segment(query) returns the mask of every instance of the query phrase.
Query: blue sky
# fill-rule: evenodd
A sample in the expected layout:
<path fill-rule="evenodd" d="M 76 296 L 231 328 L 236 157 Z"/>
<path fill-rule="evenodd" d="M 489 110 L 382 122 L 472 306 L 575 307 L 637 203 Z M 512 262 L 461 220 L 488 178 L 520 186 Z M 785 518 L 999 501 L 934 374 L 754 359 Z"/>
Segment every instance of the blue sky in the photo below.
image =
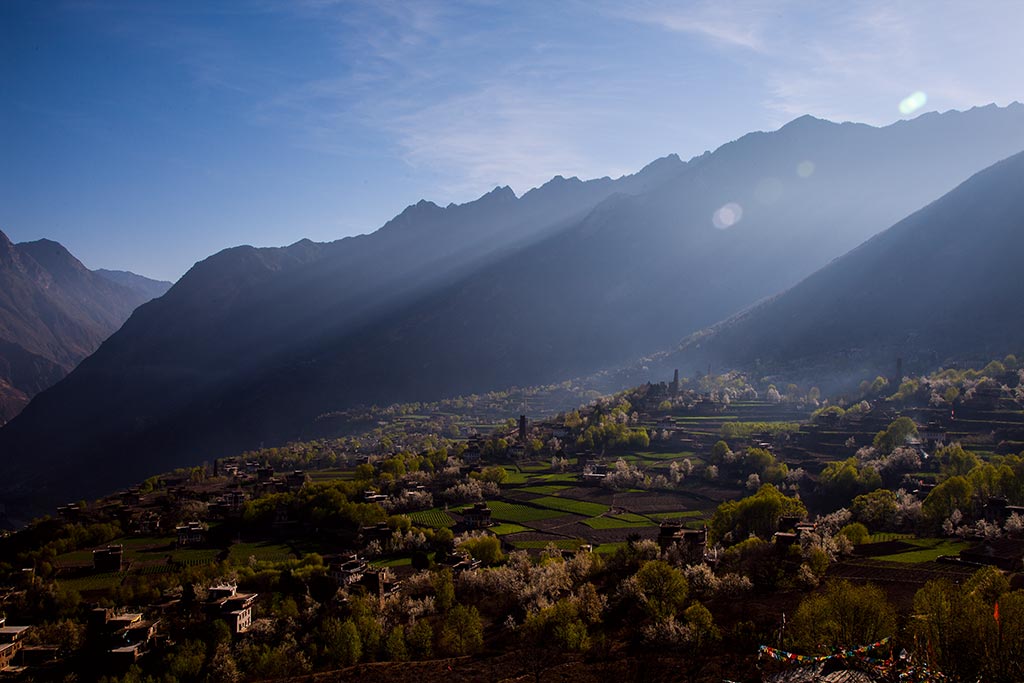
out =
<path fill-rule="evenodd" d="M 416 2 L 304 0 L 260 0 L 147 2 L 143 0 L 4 0 L 0 9 L 0 228 L 17 242 L 45 237 L 61 241 L 90 267 L 126 268 L 150 276 L 175 280 L 196 261 L 224 247 L 240 244 L 284 245 L 305 237 L 321 241 L 374 230 L 409 204 L 424 198 L 443 204 L 470 200 L 498 185 L 510 185 L 519 194 L 557 174 L 588 178 L 633 172 L 653 159 L 674 152 L 686 159 L 751 131 L 773 129 L 802 114 L 881 125 L 926 111 L 1024 100 L 1023 2 L 640 2 L 614 1 Z M 914 92 L 927 93 L 927 103 L 916 112 L 901 114 L 899 103 Z"/>

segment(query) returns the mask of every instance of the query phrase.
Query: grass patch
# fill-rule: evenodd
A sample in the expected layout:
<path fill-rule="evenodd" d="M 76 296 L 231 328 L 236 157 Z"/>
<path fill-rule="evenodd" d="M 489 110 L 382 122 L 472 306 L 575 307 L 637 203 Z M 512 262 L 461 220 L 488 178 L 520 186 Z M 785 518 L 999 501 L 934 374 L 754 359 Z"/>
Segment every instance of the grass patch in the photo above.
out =
<path fill-rule="evenodd" d="M 517 533 L 531 530 L 527 527 L 517 524 L 505 522 L 488 528 L 488 530 L 498 536 L 501 536 L 513 533 Z"/>
<path fill-rule="evenodd" d="M 914 538 L 913 534 L 895 533 L 885 532 L 887 533 L 881 533 L 871 534 L 865 544 L 886 542 L 900 540 L 906 540 Z"/>
<path fill-rule="evenodd" d="M 255 543 L 238 543 L 231 546 L 229 550 L 229 560 L 235 563 L 248 563 L 250 557 L 254 557 L 257 561 L 266 562 L 282 562 L 296 558 L 295 554 L 288 545 L 265 542 Z"/>
<path fill-rule="evenodd" d="M 373 566 L 378 567 L 395 567 L 410 566 L 412 562 L 411 557 L 399 557 L 401 558 L 380 559 L 369 563 Z"/>
<path fill-rule="evenodd" d="M 560 516 L 560 512 L 551 509 L 537 508 L 524 505 L 499 501 L 491 501 L 487 503 L 492 512 L 492 517 L 499 520 L 518 523 L 548 519 Z"/>
<path fill-rule="evenodd" d="M 960 551 L 970 547 L 971 543 L 946 539 L 912 539 L 905 542 L 921 549 L 872 558 L 878 560 L 914 564 L 934 561 L 939 557 L 945 555 L 957 555 Z"/>
<path fill-rule="evenodd" d="M 507 484 L 523 484 L 527 483 L 528 479 L 527 475 L 515 468 L 506 467 L 505 469 L 508 475 L 504 483 Z"/>
<path fill-rule="evenodd" d="M 620 516 L 612 517 L 603 516 L 599 517 L 595 517 L 585 520 L 584 524 L 594 529 L 609 529 L 632 528 L 639 528 L 655 526 L 655 523 L 647 519 L 641 517 L 638 519 L 625 519 Z M 632 517 L 640 517 L 633 514 Z"/>
<path fill-rule="evenodd" d="M 550 495 L 571 488 L 567 485 L 557 484 L 548 484 L 544 485 L 538 485 L 522 487 L 518 489 L 519 491 L 544 495 Z"/>
<path fill-rule="evenodd" d="M 455 520 L 445 510 L 438 508 L 434 508 L 429 510 L 414 512 L 409 515 L 413 522 L 420 526 L 425 526 L 435 528 L 449 527 L 455 525 Z"/>
<path fill-rule="evenodd" d="M 567 513 L 580 515 L 586 517 L 596 517 L 604 514 L 610 509 L 606 506 L 601 504 L 567 498 L 561 498 L 553 496 L 547 496 L 531 501 L 533 504 L 538 505 Z"/>
<path fill-rule="evenodd" d="M 684 511 L 677 511 L 653 513 L 651 516 L 657 519 L 665 520 L 689 518 L 701 518 L 705 515 L 702 511 L 694 510 L 686 510 Z"/>
<path fill-rule="evenodd" d="M 80 592 L 91 591 L 111 590 L 120 584 L 126 574 L 124 571 L 117 573 L 107 573 L 73 578 L 58 581 L 64 588 Z"/>
<path fill-rule="evenodd" d="M 594 548 L 594 552 L 601 555 L 610 555 L 627 546 L 628 542 L 617 542 L 613 543 L 602 543 Z"/>
<path fill-rule="evenodd" d="M 694 452 L 688 451 L 683 451 L 681 452 L 672 452 L 668 453 L 652 452 L 638 452 L 637 456 L 646 460 L 681 460 L 694 457 Z"/>

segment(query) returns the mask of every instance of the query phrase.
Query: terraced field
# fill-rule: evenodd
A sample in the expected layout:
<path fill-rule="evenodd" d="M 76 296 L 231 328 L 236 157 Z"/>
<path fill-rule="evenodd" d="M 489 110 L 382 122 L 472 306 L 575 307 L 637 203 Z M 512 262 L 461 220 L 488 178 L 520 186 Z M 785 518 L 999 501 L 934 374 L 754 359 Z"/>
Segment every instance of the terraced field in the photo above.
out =
<path fill-rule="evenodd" d="M 488 505 L 492 511 L 492 517 L 497 520 L 518 523 L 537 521 L 561 516 L 562 513 L 554 509 L 539 508 L 515 503 L 510 503 L 503 501 L 490 501 Z"/>
<path fill-rule="evenodd" d="M 530 503 L 566 513 L 579 515 L 586 517 L 595 517 L 605 514 L 609 510 L 608 506 L 603 505 L 596 503 L 578 500 L 571 498 L 564 498 L 553 496 L 548 496 L 533 500 Z"/>
<path fill-rule="evenodd" d="M 445 511 L 440 508 L 433 508 L 433 509 L 411 513 L 410 517 L 415 524 L 436 528 L 450 527 L 455 524 L 455 520 Z"/>

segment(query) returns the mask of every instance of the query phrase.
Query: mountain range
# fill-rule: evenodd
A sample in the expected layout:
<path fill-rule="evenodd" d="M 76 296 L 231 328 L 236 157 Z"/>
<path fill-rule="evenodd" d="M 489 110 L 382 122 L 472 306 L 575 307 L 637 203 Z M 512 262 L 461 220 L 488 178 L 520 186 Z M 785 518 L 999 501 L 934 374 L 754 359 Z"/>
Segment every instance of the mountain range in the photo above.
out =
<path fill-rule="evenodd" d="M 164 293 L 172 285 L 129 273 L 89 270 L 60 244 L 46 239 L 16 244 L 0 231 L 0 425 L 10 420 L 37 394 L 59 381 L 123 323 L 137 306 Z"/>
<path fill-rule="evenodd" d="M 306 240 L 278 250 L 237 247 L 199 262 L 164 296 L 138 308 L 125 325 L 65 379 L 39 396 L 0 433 L 0 451 L 9 454 L 5 501 L 58 501 L 65 497 L 99 493 L 171 467 L 315 433 L 318 415 L 356 404 L 419 400 L 569 378 L 675 345 L 680 339 L 798 283 L 823 265 L 948 192 L 972 174 L 1024 148 L 1024 105 L 925 115 L 882 128 L 801 117 L 774 132 L 750 134 L 687 162 L 670 155 L 629 177 L 588 181 L 558 178 L 520 197 L 503 187 L 465 205 L 415 204 L 374 233 L 320 245 Z"/>
<path fill-rule="evenodd" d="M 690 338 L 667 360 L 667 365 L 699 368 L 710 362 L 716 366 L 760 369 L 792 379 L 830 379 L 838 385 L 844 378 L 871 379 L 881 369 L 892 369 L 898 357 L 907 369 L 928 370 L 950 360 L 985 361 L 1024 350 L 1024 280 L 1019 259 L 1024 252 L 1024 153 L 1020 153 L 979 172 L 954 190 L 836 260 L 788 290 Z"/>

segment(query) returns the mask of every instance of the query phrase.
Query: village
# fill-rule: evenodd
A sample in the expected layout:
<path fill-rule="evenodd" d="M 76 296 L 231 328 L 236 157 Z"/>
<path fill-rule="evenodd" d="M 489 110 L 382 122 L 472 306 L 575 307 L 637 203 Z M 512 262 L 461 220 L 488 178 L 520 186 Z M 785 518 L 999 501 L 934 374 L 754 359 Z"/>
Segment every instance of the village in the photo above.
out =
<path fill-rule="evenodd" d="M 555 558 L 565 566 L 616 566 L 645 551 L 686 572 L 692 593 L 700 565 L 724 589 L 706 596 L 720 631 L 750 622 L 761 633 L 774 633 L 781 613 L 795 610 L 806 592 L 829 581 L 878 584 L 901 610 L 912 609 L 916 592 L 935 579 L 961 584 L 986 565 L 1004 571 L 1014 589 L 1024 584 L 1024 501 L 997 487 L 943 494 L 944 483 L 1024 450 L 1024 421 L 1018 370 L 999 363 L 984 370 L 927 378 L 879 378 L 857 398 L 829 404 L 814 389 L 755 387 L 738 373 L 650 384 L 552 416 L 507 415 L 482 430 L 479 417 L 460 425 L 447 405 L 443 435 L 428 426 L 438 416 L 397 410 L 359 438 L 328 439 L 221 458 L 207 465 L 162 475 L 95 502 L 66 503 L 52 516 L 1 540 L 0 674 L 20 680 L 58 680 L 74 669 L 89 679 L 134 680 L 200 637 L 218 643 L 199 668 L 210 676 L 216 659 L 236 667 L 235 681 L 389 658 L 434 659 L 499 649 L 507 633 L 530 624 L 531 610 L 555 603 L 562 591 L 503 617 L 475 604 L 481 645 L 452 644 L 451 608 L 426 608 L 444 601 L 437 577 L 445 577 L 465 596 L 493 566 Z M 386 616 L 398 603 L 433 620 L 399 617 L 389 632 L 358 626 L 364 655 L 307 653 L 299 670 L 282 663 L 249 673 L 242 665 L 257 643 L 269 659 L 278 623 L 306 620 L 303 604 L 357 625 L 368 610 Z M 729 513 L 731 502 L 765 496 L 788 502 L 757 523 Z M 746 556 L 748 536 L 764 545 L 774 573 L 765 579 Z M 417 622 L 433 624 L 425 645 L 411 638 Z M 958 384 L 957 392 L 935 401 L 937 389 Z M 950 509 L 935 512 L 943 495 Z"/>

